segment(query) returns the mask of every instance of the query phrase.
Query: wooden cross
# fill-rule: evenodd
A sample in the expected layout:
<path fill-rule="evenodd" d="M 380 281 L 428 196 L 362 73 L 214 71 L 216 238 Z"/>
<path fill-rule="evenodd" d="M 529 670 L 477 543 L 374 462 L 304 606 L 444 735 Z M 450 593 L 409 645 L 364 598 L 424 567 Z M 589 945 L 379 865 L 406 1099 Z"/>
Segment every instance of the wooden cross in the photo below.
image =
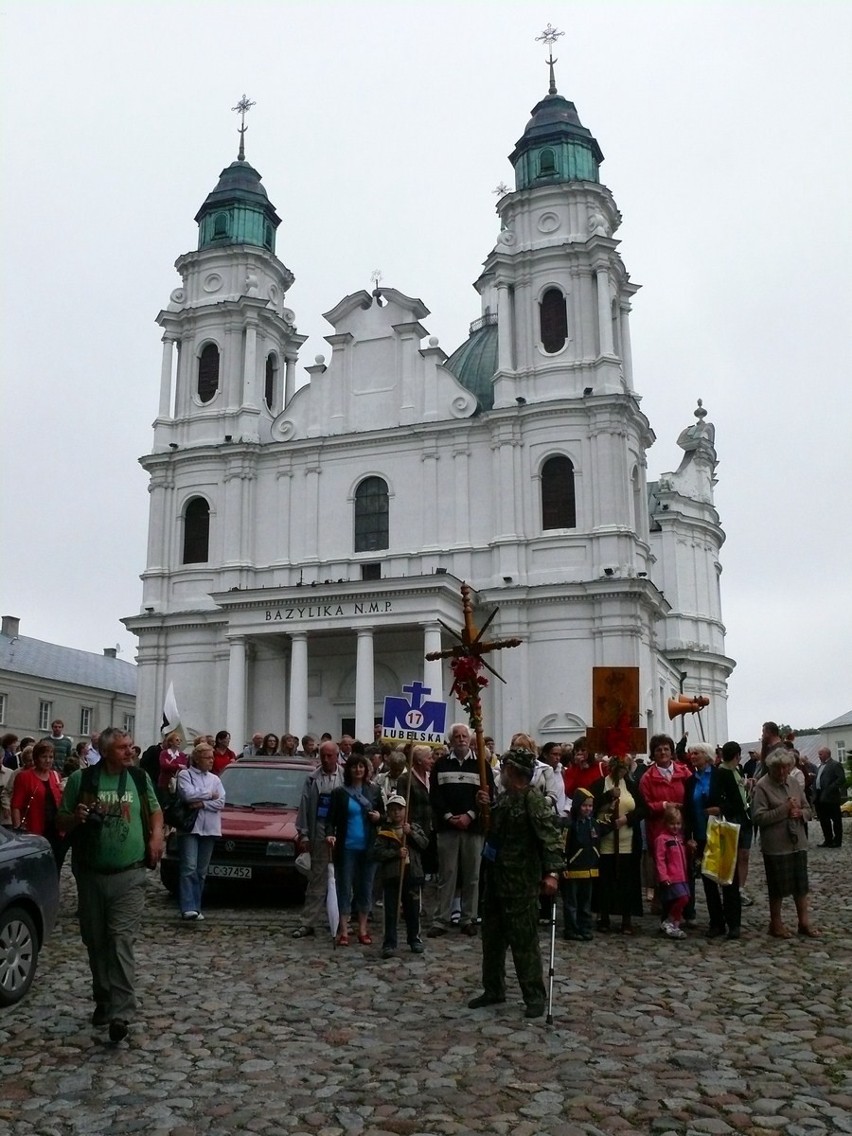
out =
<path fill-rule="evenodd" d="M 453 685 L 459 699 L 467 710 L 470 722 L 475 735 L 481 789 L 487 789 L 486 757 L 480 692 L 481 682 L 477 677 L 479 667 L 484 666 L 501 681 L 506 682 L 483 656 L 490 652 L 518 646 L 523 641 L 517 638 L 487 641 L 482 637 L 499 610 L 495 608 L 479 632 L 475 627 L 473 615 L 472 588 L 466 583 L 461 584 L 464 620 L 461 634 L 440 621 L 443 627 L 459 642 L 448 650 L 428 653 L 425 658 L 430 661 L 448 658 L 455 660 L 471 659 L 474 664 L 471 669 L 466 684 L 462 685 L 457 677 Z"/>

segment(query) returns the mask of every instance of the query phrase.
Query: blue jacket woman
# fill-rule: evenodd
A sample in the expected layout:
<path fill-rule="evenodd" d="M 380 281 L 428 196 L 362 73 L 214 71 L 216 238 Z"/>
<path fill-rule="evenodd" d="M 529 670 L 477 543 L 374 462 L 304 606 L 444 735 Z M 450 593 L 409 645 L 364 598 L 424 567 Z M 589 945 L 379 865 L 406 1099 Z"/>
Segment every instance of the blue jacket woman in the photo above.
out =
<path fill-rule="evenodd" d="M 368 761 L 363 755 L 352 753 L 347 759 L 343 773 L 344 785 L 332 791 L 326 839 L 331 848 L 335 872 L 339 919 L 337 941 L 338 946 L 349 946 L 349 914 L 354 911 L 358 920 L 358 941 L 366 946 L 373 942 L 368 932 L 368 920 L 371 909 L 373 881 L 376 865 L 370 855 L 382 814 L 380 791 L 368 782 L 369 768 Z"/>

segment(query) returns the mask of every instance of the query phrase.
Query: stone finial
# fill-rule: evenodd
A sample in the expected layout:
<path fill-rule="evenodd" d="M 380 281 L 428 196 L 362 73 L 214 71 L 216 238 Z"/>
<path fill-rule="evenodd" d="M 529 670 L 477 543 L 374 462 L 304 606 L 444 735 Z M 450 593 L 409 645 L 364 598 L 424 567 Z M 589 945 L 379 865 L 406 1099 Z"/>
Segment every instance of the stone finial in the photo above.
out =
<path fill-rule="evenodd" d="M 682 431 L 677 441 L 678 446 L 687 452 L 695 450 L 704 444 L 712 449 L 715 441 L 715 427 L 709 421 L 705 421 L 708 413 L 703 405 L 703 400 L 699 398 L 694 415 L 697 421 Z"/>

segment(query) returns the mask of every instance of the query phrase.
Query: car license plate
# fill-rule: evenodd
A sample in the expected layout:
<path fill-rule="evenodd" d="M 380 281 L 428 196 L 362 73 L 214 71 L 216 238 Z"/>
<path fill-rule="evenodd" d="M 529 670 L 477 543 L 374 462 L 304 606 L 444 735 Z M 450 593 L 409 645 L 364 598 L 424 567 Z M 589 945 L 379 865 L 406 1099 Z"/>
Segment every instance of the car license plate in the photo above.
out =
<path fill-rule="evenodd" d="M 250 879 L 252 876 L 252 867 L 247 867 L 220 865 L 210 865 L 207 875 L 221 878 Z"/>

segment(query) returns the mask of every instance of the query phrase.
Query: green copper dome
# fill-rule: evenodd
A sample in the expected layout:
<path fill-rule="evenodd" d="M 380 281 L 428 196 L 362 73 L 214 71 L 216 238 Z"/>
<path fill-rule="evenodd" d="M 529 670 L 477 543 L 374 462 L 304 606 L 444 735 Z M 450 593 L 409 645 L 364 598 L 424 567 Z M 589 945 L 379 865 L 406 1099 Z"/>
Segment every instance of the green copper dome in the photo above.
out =
<path fill-rule="evenodd" d="M 444 366 L 453 373 L 460 383 L 477 398 L 480 410 L 492 410 L 494 403 L 493 378 L 497 370 L 498 354 L 498 332 L 496 315 L 489 313 L 472 324 L 469 337 L 446 361 Z"/>
<path fill-rule="evenodd" d="M 560 95 L 552 88 L 550 93 L 534 107 L 524 133 L 509 158 L 516 171 L 516 189 L 521 190 L 544 184 L 576 180 L 599 182 L 599 166 L 604 157 L 595 138 L 581 123 L 574 104 Z"/>
<path fill-rule="evenodd" d="M 275 252 L 275 231 L 281 222 L 261 182 L 261 176 L 245 159 L 232 162 L 221 174 L 218 184 L 208 196 L 195 218 L 199 226 L 199 249 L 220 245 L 249 244 Z"/>

